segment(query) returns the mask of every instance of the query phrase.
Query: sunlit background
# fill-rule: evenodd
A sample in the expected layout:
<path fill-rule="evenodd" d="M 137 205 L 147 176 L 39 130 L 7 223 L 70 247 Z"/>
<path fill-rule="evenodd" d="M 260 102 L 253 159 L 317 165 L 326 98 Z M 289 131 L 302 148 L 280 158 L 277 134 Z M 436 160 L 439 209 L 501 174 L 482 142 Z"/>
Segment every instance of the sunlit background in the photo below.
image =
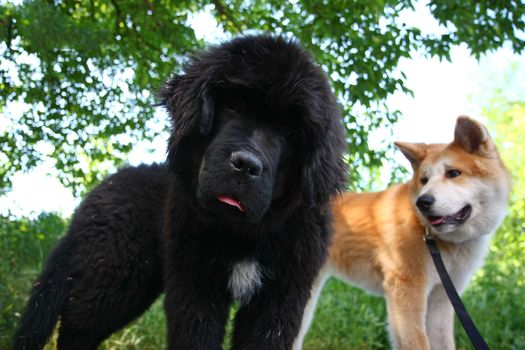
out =
<path fill-rule="evenodd" d="M 95 67 L 96 79 L 105 80 L 100 89 L 116 84 L 126 91 L 140 74 L 153 84 L 137 86 L 142 90 L 120 94 L 115 111 L 112 104 L 93 105 L 90 98 L 100 90 L 94 88 L 78 93 L 69 91 L 66 98 L 80 96 L 72 102 L 97 107 L 98 119 L 105 122 L 114 117 L 121 126 L 124 119 L 132 122 L 116 132 L 95 128 L 96 121 L 89 112 L 79 118 L 87 123 L 86 129 L 73 129 L 67 122 L 76 122 L 74 109 L 58 108 L 59 113 L 45 108 L 42 101 L 53 100 L 43 86 L 25 88 L 37 96 L 32 100 L 36 107 L 10 101 L 0 107 L 0 136 L 14 129 L 15 138 L 23 139 L 23 131 L 33 126 L 42 129 L 50 127 L 52 119 L 33 120 L 35 107 L 46 115 L 58 114 L 58 126 L 67 125 L 59 143 L 47 142 L 45 137 L 37 138 L 33 151 L 47 160 L 30 171 L 1 179 L 12 179 L 12 190 L 0 198 L 0 349 L 11 348 L 12 336 L 31 287 L 49 252 L 66 231 L 73 210 L 79 204 L 82 191 L 72 192 L 75 182 L 63 176 L 76 172 L 74 180 L 89 190 L 104 174 L 115 172 L 112 156 L 119 154 L 114 147 L 159 134 L 152 142 L 137 142 L 125 160 L 130 165 L 165 161 L 168 122 L 166 114 L 159 108 L 153 118 L 143 109 L 154 102 L 152 89 L 171 68 L 181 63 L 183 49 L 203 45 L 194 41 L 193 34 L 180 37 L 178 32 L 162 37 L 155 26 L 148 31 L 159 45 L 147 57 L 137 44 L 130 49 L 136 63 L 140 61 L 149 69 L 141 71 L 123 61 L 117 61 L 122 74 L 134 78 L 119 80 L 112 71 L 104 71 L 107 51 L 99 58 L 102 63 Z M 462 298 L 490 346 L 495 349 L 525 349 L 525 274 L 525 104 L 525 57 L 513 53 L 510 44 L 488 53 L 475 60 L 466 46 L 452 47 L 449 62 L 426 58 L 423 52 L 415 51 L 399 61 L 397 75 L 406 74 L 406 86 L 413 91 L 413 96 L 398 92 L 387 99 L 388 112 L 398 110 L 402 113 L 396 124 L 371 132 L 354 129 L 346 135 L 369 134 L 365 142 L 375 150 L 383 150 L 395 140 L 430 143 L 451 141 L 456 117 L 467 114 L 486 124 L 498 143 L 500 152 L 513 176 L 513 191 L 506 219 L 494 237 L 484 267 L 475 276 Z M 389 349 L 384 299 L 372 296 L 332 278 L 323 290 L 304 349 Z M 404 22 L 408 27 L 420 29 L 424 38 L 450 32 L 434 19 L 427 6 L 448 5 L 443 17 L 450 27 L 463 21 L 448 21 L 460 12 L 453 11 L 457 6 L 472 9 L 488 5 L 491 17 L 499 7 L 514 19 L 525 23 L 525 2 L 507 2 L 445 1 L 414 1 L 414 10 L 404 10 L 396 20 L 395 30 Z M 142 317 L 115 334 L 100 348 L 107 350 L 165 348 L 166 326 L 162 300 L 158 300 Z M 136 5 L 147 23 L 151 23 L 144 8 L 153 3 L 175 8 L 203 3 L 198 1 L 78 1 L 73 2 L 26 0 L 39 11 L 46 7 L 54 14 L 57 6 L 66 4 L 70 8 L 97 4 L 113 15 L 115 4 Z M 365 183 L 361 188 L 382 189 L 388 185 L 395 163 L 409 169 L 409 164 L 400 153 L 388 149 L 381 172 L 355 167 L 349 185 Z M 366 72 L 360 74 L 367 79 L 358 84 L 351 80 L 362 64 L 352 62 L 352 54 L 366 56 L 368 45 L 360 52 L 353 41 L 348 61 L 355 71 L 338 70 L 331 77 L 339 95 L 346 92 L 356 95 L 370 87 L 377 88 L 385 79 L 370 79 Z M 216 24 L 213 7 L 206 7 L 189 18 L 198 40 L 211 44 L 230 38 Z M 21 54 L 14 59 L 4 59 L 7 45 L 0 40 L 0 72 L 7 72 L 14 81 L 23 64 L 31 65 L 30 74 L 43 72 L 36 54 Z M 313 1 L 268 2 L 239 0 L 221 2 L 281 6 L 333 4 L 337 11 L 328 13 L 331 20 L 339 15 L 347 2 Z M 13 164 L 20 159 L 24 169 L 28 157 L 24 147 L 8 148 L 10 159 L 0 150 L 0 164 Z M 155 77 L 161 61 L 157 54 L 170 43 L 159 38 L 177 38 L 177 50 L 165 60 L 164 70 Z M 376 114 L 372 105 L 353 126 L 368 128 L 370 119 L 388 114 L 381 111 Z M 332 22 L 322 23 L 316 39 L 327 33 L 345 36 L 346 24 L 343 20 L 339 31 L 331 31 Z M 471 349 L 469 339 L 456 321 L 457 349 Z M 350 2 L 365 6 L 410 6 L 411 2 L 373 1 Z M 484 34 L 494 35 L 491 27 L 486 32 L 469 32 L 467 43 L 474 48 Z M 375 54 L 382 66 L 374 65 L 374 73 L 391 73 L 380 54 Z M 359 32 L 368 35 L 365 41 L 369 46 L 374 34 L 385 35 L 384 31 L 367 31 L 360 27 Z M 79 141 L 83 137 L 102 140 L 100 149 Z M 42 52 L 52 51 L 61 38 L 60 32 L 50 43 Z M 349 145 L 356 152 L 367 147 L 357 141 Z M 287 19 L 281 10 L 275 17 L 276 23 L 284 23 Z M 133 105 L 138 94 L 145 96 L 140 109 Z M 394 52 L 403 45 L 386 49 L 383 42 L 379 52 Z M 118 36 L 111 35 L 103 44 L 111 47 Z M 91 40 L 86 40 L 83 54 L 95 46 Z M 512 38 L 525 39 L 524 31 L 516 30 Z M 23 0 L 0 0 L 0 6 L 9 3 L 20 4 Z M 302 23 L 295 23 L 294 32 L 300 36 L 308 32 L 299 32 Z M 47 29 L 49 21 L 28 28 Z M 117 108 L 129 103 L 132 107 L 123 113 Z M 49 76 L 54 79 L 55 66 L 48 66 Z M 65 165 L 57 162 L 64 154 L 69 162 Z M 144 126 L 139 124 L 144 113 L 149 118 Z M 344 57 L 339 51 L 329 51 L 330 56 Z M 24 82 L 32 83 L 33 75 L 26 75 Z M 111 15 L 104 24 L 114 25 Z M 5 22 L 0 11 L 0 30 Z M 138 138 L 133 131 L 146 131 Z M 169 24 L 170 12 L 162 24 Z M 470 24 L 466 29 L 479 28 Z M 59 178 L 70 187 L 62 186 Z M 462 13 L 468 18 L 472 12 Z M 37 31 L 27 30 L 33 36 Z M 149 65 L 151 59 L 158 65 Z M 107 141 L 115 136 L 116 142 Z M 353 40 L 359 36 L 347 36 Z"/>
<path fill-rule="evenodd" d="M 451 49 L 451 62 L 425 58 L 420 52 L 411 52 L 411 59 L 401 59 L 399 67 L 407 76 L 406 85 L 415 93 L 411 96 L 398 92 L 388 99 L 389 110 L 399 109 L 403 115 L 393 129 L 393 138 L 386 132 L 377 131 L 371 135 L 368 141 L 373 147 L 380 147 L 387 137 L 389 142 L 395 140 L 421 142 L 448 142 L 452 138 L 455 119 L 458 115 L 466 114 L 486 122 L 479 105 L 485 97 L 485 90 L 504 84 L 506 93 L 511 95 L 510 99 L 517 97 L 524 92 L 525 69 L 515 70 L 516 76 L 509 77 L 503 76 L 511 65 L 525 66 L 525 59 L 515 54 L 507 47 L 483 56 L 479 62 L 469 55 L 469 50 L 465 47 L 461 46 Z M 12 214 L 32 217 L 43 211 L 59 213 L 65 217 L 70 215 L 80 200 L 74 197 L 71 191 L 61 185 L 54 175 L 56 173 L 50 162 L 45 162 L 27 173 L 18 173 L 13 178 L 13 190 L 0 198 L 0 210 L 4 212 L 8 211 Z M 165 151 L 166 135 L 162 135 L 153 142 L 144 142 L 137 144 L 129 155 L 128 164 L 135 165 L 142 163 L 161 162 L 165 159 Z M 218 27 L 208 8 L 192 17 L 191 22 L 198 38 L 210 43 L 215 43 L 228 38 Z M 408 24 L 420 28 L 425 33 L 439 33 L 444 30 L 430 14 L 428 8 L 421 2 L 416 5 L 415 11 L 405 11 L 402 20 Z M 157 125 L 150 123 L 154 127 L 161 129 L 165 127 L 166 119 L 163 110 L 158 110 Z M 24 112 L 24 105 L 15 105 L 4 112 L 16 114 Z M 396 161 L 408 166 L 404 159 L 397 153 Z M 375 186 L 380 188 L 385 185 L 384 181 Z M 2 127 L 2 120 L 0 115 L 0 132 Z M 384 173 L 388 176 L 388 167 Z"/>

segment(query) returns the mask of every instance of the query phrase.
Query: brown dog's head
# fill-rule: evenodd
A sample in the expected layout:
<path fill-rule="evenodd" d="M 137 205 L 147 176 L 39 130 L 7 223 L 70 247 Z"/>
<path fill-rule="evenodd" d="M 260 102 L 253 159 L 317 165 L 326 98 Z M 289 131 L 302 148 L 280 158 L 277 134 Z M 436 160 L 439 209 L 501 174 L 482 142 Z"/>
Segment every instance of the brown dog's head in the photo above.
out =
<path fill-rule="evenodd" d="M 428 227 L 439 237 L 447 241 L 461 242 L 493 232 L 501 222 L 505 215 L 509 192 L 509 175 L 486 128 L 478 122 L 466 116 L 459 116 L 457 121 L 454 133 L 454 141 L 447 144 L 395 143 L 411 163 L 414 173 L 411 183 L 413 194 L 413 203 L 423 224 Z"/>

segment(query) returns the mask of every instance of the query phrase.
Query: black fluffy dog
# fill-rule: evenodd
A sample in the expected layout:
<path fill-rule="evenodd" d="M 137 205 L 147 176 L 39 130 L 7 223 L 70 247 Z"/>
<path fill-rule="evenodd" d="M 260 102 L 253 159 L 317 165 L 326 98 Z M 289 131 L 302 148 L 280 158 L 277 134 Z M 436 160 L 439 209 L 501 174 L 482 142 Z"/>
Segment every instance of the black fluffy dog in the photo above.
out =
<path fill-rule="evenodd" d="M 163 290 L 161 241 L 163 205 L 167 192 L 169 175 L 165 166 L 153 165 L 123 169 L 105 180 L 90 193 L 76 210 L 67 233 L 47 259 L 44 269 L 34 285 L 14 340 L 14 350 L 31 350 L 43 348 L 60 316 L 61 320 L 58 341 L 58 349 L 95 349 L 101 341 L 145 311 Z"/>
<path fill-rule="evenodd" d="M 161 93 L 161 101 L 171 115 L 174 127 L 169 142 L 167 168 L 158 166 L 124 170 L 107 180 L 92 192 L 76 212 L 68 234 L 51 255 L 33 290 L 15 340 L 17 349 L 41 348 L 60 315 L 59 349 L 93 349 L 110 334 L 144 311 L 165 287 L 165 306 L 168 322 L 168 349 L 221 349 L 230 304 L 236 299 L 241 305 L 236 316 L 233 337 L 233 349 L 291 349 L 298 332 L 313 281 L 324 260 L 330 237 L 330 217 L 329 198 L 343 188 L 346 176 L 341 155 L 344 149 L 344 138 L 338 107 L 324 75 L 302 48 L 292 41 L 270 36 L 249 36 L 236 39 L 198 54 L 185 66 L 185 74 L 168 80 Z M 163 236 L 159 226 L 162 221 L 164 226 Z"/>

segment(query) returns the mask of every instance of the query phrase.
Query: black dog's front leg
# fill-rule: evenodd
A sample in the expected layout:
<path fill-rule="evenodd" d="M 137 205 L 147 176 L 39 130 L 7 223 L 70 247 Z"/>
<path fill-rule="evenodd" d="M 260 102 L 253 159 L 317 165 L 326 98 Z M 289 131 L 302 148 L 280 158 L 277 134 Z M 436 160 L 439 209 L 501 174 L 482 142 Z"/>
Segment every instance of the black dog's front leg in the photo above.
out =
<path fill-rule="evenodd" d="M 220 270 L 213 268 L 212 259 L 208 256 L 199 256 L 199 252 L 187 247 L 176 247 L 176 251 L 172 250 L 167 259 L 165 285 L 166 289 L 165 304 L 164 303 L 168 324 L 168 349 L 177 350 L 190 350 L 194 349 L 205 350 L 214 350 L 221 349 L 221 345 L 224 335 L 229 310 L 230 298 L 225 285 L 225 279 Z"/>
<path fill-rule="evenodd" d="M 309 298 L 310 290 L 305 286 L 284 286 L 267 290 L 254 301 L 240 308 L 236 316 L 232 350 L 290 350 L 293 346 L 301 325 L 304 308 Z M 286 295 L 286 289 L 293 295 Z"/>
<path fill-rule="evenodd" d="M 237 313 L 233 337 L 233 350 L 292 350 L 300 329 L 305 307 L 311 295 L 311 288 L 318 273 L 326 258 L 326 252 L 330 234 L 325 218 L 320 218 L 314 214 L 310 216 L 313 222 L 302 222 L 297 226 L 297 231 L 282 234 L 288 238 L 275 242 L 270 249 L 273 253 L 272 259 L 268 261 L 267 274 L 263 281 L 262 287 L 248 304 L 242 306 Z"/>

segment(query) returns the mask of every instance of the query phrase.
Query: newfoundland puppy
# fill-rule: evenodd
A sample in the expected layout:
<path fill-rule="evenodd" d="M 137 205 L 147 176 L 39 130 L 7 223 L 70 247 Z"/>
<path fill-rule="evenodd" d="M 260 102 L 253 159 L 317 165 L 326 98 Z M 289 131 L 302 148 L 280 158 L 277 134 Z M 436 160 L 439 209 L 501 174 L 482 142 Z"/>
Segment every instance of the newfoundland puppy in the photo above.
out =
<path fill-rule="evenodd" d="M 346 179 L 345 165 L 342 159 L 345 144 L 339 109 L 325 76 L 309 55 L 295 41 L 266 35 L 240 37 L 197 54 L 185 65 L 184 74 L 173 76 L 161 90 L 160 101 L 170 114 L 173 126 L 168 145 L 168 165 L 124 169 L 105 181 L 89 195 L 76 212 L 68 232 L 48 259 L 45 269 L 34 286 L 15 339 L 17 349 L 36 349 L 42 347 L 60 316 L 58 349 L 93 349 L 110 334 L 143 312 L 164 289 L 169 349 L 221 349 L 230 307 L 235 300 L 239 304 L 232 337 L 232 349 L 291 349 L 298 333 L 314 279 L 324 261 L 331 234 L 330 197 L 342 190 Z"/>

